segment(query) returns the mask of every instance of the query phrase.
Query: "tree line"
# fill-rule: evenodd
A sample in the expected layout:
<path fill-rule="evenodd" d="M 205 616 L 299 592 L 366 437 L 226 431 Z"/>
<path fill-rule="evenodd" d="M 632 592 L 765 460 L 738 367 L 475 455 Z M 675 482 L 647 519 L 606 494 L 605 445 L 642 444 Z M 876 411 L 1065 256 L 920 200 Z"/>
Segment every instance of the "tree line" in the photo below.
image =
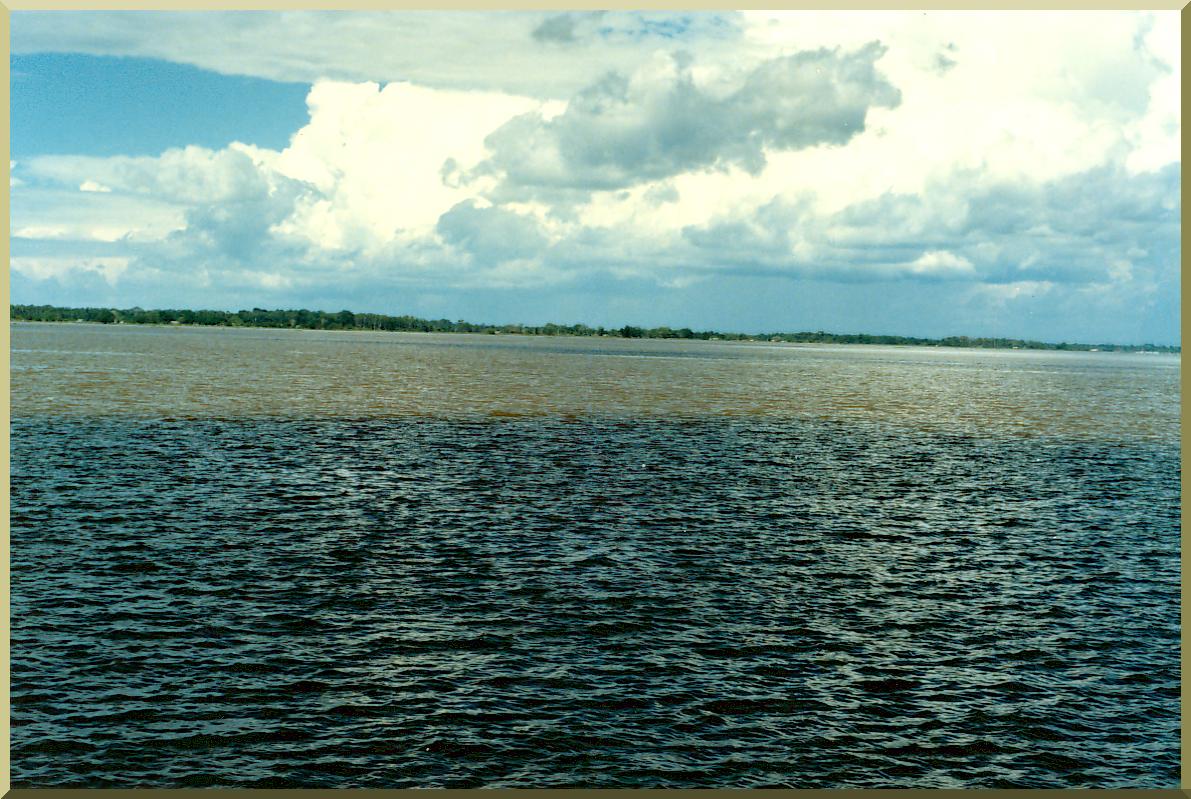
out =
<path fill-rule="evenodd" d="M 747 334 L 662 326 L 649 328 L 626 325 L 618 328 L 592 327 L 584 324 L 564 325 L 551 323 L 539 326 L 516 324 L 494 325 L 444 319 L 424 319 L 408 315 L 395 316 L 347 311 L 271 310 L 256 308 L 234 312 L 211 310 L 164 309 L 71 308 L 45 305 L 14 305 L 10 312 L 13 321 L 68 322 L 86 322 L 106 324 L 141 324 L 377 331 L 506 334 L 557 336 L 604 336 L 630 338 L 787 342 L 794 343 L 905 345 L 1045 350 L 1181 352 L 1181 347 L 1149 344 L 1139 345 L 1056 343 L 1006 338 L 951 336 L 937 339 L 884 335 L 813 332 Z"/>

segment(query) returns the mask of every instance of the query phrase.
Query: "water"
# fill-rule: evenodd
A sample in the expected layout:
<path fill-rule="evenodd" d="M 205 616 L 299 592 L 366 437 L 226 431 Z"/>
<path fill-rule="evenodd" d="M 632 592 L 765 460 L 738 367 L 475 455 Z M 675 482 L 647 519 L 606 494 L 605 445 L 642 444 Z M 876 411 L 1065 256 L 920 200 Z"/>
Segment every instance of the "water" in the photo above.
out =
<path fill-rule="evenodd" d="M 14 786 L 657 787 L 1177 787 L 1179 736 L 1179 370 L 1177 357 L 679 342 L 35 325 L 12 326 L 12 758 Z"/>

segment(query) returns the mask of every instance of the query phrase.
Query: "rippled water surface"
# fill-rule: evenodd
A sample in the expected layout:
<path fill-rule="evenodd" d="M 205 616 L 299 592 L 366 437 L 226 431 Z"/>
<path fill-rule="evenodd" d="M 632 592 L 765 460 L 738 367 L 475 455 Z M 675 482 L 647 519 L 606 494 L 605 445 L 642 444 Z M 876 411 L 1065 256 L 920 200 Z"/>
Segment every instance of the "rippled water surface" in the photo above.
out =
<path fill-rule="evenodd" d="M 676 342 L 16 324 L 12 329 L 12 780 L 17 786 L 417 786 L 1176 787 L 1178 778 L 1179 360 L 1162 356 Z"/>

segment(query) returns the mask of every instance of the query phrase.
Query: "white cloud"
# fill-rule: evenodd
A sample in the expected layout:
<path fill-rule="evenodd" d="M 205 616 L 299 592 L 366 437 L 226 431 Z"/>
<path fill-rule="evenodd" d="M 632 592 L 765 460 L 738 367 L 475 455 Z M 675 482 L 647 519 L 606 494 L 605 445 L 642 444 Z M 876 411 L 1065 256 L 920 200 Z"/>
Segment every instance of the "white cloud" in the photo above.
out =
<path fill-rule="evenodd" d="M 123 257 L 95 257 L 89 258 L 47 257 L 12 257 L 10 261 L 11 270 L 21 275 L 40 281 L 69 277 L 73 273 L 97 273 L 110 285 L 116 285 L 120 277 L 128 268 L 130 259 Z"/>
<path fill-rule="evenodd" d="M 873 108 L 897 106 L 901 95 L 872 66 L 885 50 L 875 41 L 851 50 L 827 49 L 808 50 L 764 60 L 731 82 L 719 81 L 692 68 L 696 61 L 689 53 L 659 54 L 632 74 L 609 73 L 575 95 L 563 111 L 547 120 L 535 112 L 518 116 L 485 139 L 494 156 L 479 171 L 494 171 L 503 177 L 502 196 L 520 197 L 526 191 L 620 189 L 685 173 L 738 168 L 753 176 L 765 169 L 767 152 L 844 145 L 865 129 L 867 115 Z"/>
<path fill-rule="evenodd" d="M 79 185 L 81 191 L 95 192 L 112 191 L 147 196 L 156 200 L 184 204 L 233 201 L 271 190 L 268 173 L 259 169 L 256 148 L 235 143 L 219 152 L 196 146 L 172 149 L 157 157 L 139 156 L 96 157 L 92 156 L 37 156 L 28 160 L 26 170 L 31 177 L 52 182 Z"/>
<path fill-rule="evenodd" d="M 309 184 L 316 190 L 302 196 L 292 216 L 276 228 L 279 235 L 308 241 L 315 247 L 330 250 L 375 250 L 399 238 L 407 239 L 428 236 L 442 214 L 471 194 L 442 179 L 449 159 L 464 169 L 483 157 L 483 136 L 513 116 L 537 105 L 535 101 L 503 94 L 433 90 L 404 83 L 385 86 L 323 82 L 315 85 L 309 95 L 310 123 L 295 134 L 289 147 L 268 162 L 280 174 Z"/>
<path fill-rule="evenodd" d="M 268 289 L 288 288 L 293 285 L 293 280 L 288 276 L 275 272 L 261 273 L 258 277 L 261 286 Z"/>
<path fill-rule="evenodd" d="M 124 240 L 133 232 L 129 228 L 119 226 L 109 227 L 90 225 L 74 226 L 60 225 L 56 226 L 52 225 L 39 226 L 35 225 L 13 228 L 12 235 L 18 237 L 32 239 L 80 241 L 113 242 Z"/>
<path fill-rule="evenodd" d="M 281 81 L 313 83 L 324 80 L 385 83 L 407 81 L 436 88 L 487 91 L 557 99 L 567 98 L 597 75 L 610 70 L 630 72 L 657 49 L 670 49 L 680 33 L 683 46 L 695 46 L 725 62 L 740 61 L 738 14 L 688 14 L 664 12 L 611 12 L 573 15 L 572 39 L 535 35 L 557 12 L 302 12 L 267 13 L 21 12 L 13 13 L 12 53 L 55 51 L 162 58 L 227 74 L 241 74 Z"/>
<path fill-rule="evenodd" d="M 1154 13 L 1154 19 L 1142 38 L 1141 45 L 1145 52 L 1162 73 L 1148 87 L 1148 101 L 1145 114 L 1140 120 L 1131 121 L 1126 131 L 1132 148 L 1126 161 L 1127 167 L 1133 172 L 1154 170 L 1180 160 L 1181 57 L 1178 12 Z"/>
<path fill-rule="evenodd" d="M 890 46 L 877 65 L 902 92 L 901 107 L 874 111 L 868 131 L 845 149 L 787 154 L 775 158 L 772 179 L 784 185 L 825 187 L 825 199 L 839 207 L 862 196 L 874 196 L 886 191 L 921 192 L 931 180 L 962 170 L 975 170 L 998 180 L 1044 181 L 1100 165 L 1122 141 L 1125 125 L 1139 114 L 1138 99 L 1165 68 L 1134 50 L 1137 32 L 1171 25 L 1171 17 L 1131 13 L 953 12 L 931 13 L 845 12 L 804 15 L 793 12 L 763 12 L 749 15 L 751 38 L 780 51 L 814 42 L 847 45 L 878 38 Z M 1177 73 L 1177 54 L 1167 50 L 1159 55 Z M 943 55 L 955 65 L 940 73 L 933 58 Z"/>
<path fill-rule="evenodd" d="M 185 209 L 174 203 L 166 202 L 150 196 L 131 196 L 112 193 L 86 192 L 41 185 L 24 184 L 13 189 L 11 197 L 11 230 L 14 237 L 61 240 L 151 242 L 160 240 L 185 226 Z M 78 185 L 77 177 L 71 176 L 64 181 L 67 186 Z"/>
<path fill-rule="evenodd" d="M 966 258 L 947 251 L 930 250 L 924 253 L 908 265 L 908 270 L 914 274 L 936 276 L 975 276 L 975 270 L 971 261 Z"/>

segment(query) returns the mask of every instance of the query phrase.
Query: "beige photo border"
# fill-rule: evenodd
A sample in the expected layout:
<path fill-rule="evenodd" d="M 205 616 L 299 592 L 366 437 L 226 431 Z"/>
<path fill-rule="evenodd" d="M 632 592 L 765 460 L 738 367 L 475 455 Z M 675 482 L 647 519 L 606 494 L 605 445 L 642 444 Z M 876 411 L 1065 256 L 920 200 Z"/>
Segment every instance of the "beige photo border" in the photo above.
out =
<path fill-rule="evenodd" d="M 604 2 L 598 5 L 546 0 L 519 0 L 506 4 L 473 0 L 454 0 L 446 8 L 404 0 L 350 0 L 334 3 L 324 0 L 49 0 L 11 0 L 0 4 L 0 48 L 3 52 L 3 107 L 0 127 L 4 150 L 10 155 L 10 11 L 133 10 L 191 11 L 196 10 L 510 10 L 723 10 L 735 5 L 698 0 L 687 2 Z M 5 556 L 0 566 L 0 601 L 4 610 L 0 622 L 0 698 L 4 713 L 0 728 L 0 794 L 26 798 L 82 797 L 93 792 L 85 789 L 38 789 L 10 790 L 9 596 L 10 356 L 10 282 L 7 258 L 2 293 L 5 322 L 0 333 L 5 388 L 0 406 L 4 424 L 0 471 L 5 487 L 0 503 L 0 538 Z M 990 2 L 923 0 L 911 4 L 894 0 L 853 0 L 829 5 L 822 2 L 768 1 L 742 5 L 751 10 L 893 10 L 916 11 L 955 10 L 1179 10 L 1181 70 L 1184 75 L 1189 60 L 1185 44 L 1191 31 L 1191 12 L 1181 0 L 1144 3 L 1100 0 L 1047 0 L 1035 4 L 1021 0 L 994 0 Z M 1091 795 L 1128 797 L 1191 796 L 1191 740 L 1188 735 L 1191 661 L 1188 657 L 1189 608 L 1191 547 L 1183 534 L 1181 545 L 1182 572 L 1181 593 L 1181 774 L 1179 790 L 1097 790 L 1079 789 L 980 791 L 985 796 L 1087 797 Z M 148 799 L 186 795 L 201 799 L 294 797 L 294 799 L 335 794 L 336 790 L 108 789 L 101 792 L 112 799 Z M 920 795 L 962 795 L 965 791 L 912 789 L 852 790 L 790 790 L 775 793 L 841 799 L 864 797 L 888 799 Z M 663 792 L 657 789 L 538 789 L 533 794 L 589 796 L 634 795 Z M 1187 517 L 1187 428 L 1185 414 L 1181 426 L 1182 516 Z M 4 195 L 0 216 L 0 241 L 10 253 L 10 195 Z M 369 796 L 412 794 L 412 790 L 351 790 Z M 715 789 L 695 789 L 684 792 L 709 796 L 730 796 L 734 791 Z M 517 796 L 525 791 L 485 790 L 486 796 Z M 1181 185 L 1181 208 L 1186 208 L 1189 193 L 1185 183 Z M 1186 282 L 1181 280 L 1181 308 L 1189 297 Z M 1185 276 L 1186 258 L 1179 239 L 1181 271 Z M 1181 316 L 1181 338 L 1185 340 L 1189 322 Z M 447 789 L 434 794 L 449 796 L 468 792 Z M 1187 105 L 1187 84 L 1181 83 L 1182 105 Z M 1186 159 L 1186 137 L 1182 141 L 1181 161 Z M 9 175 L 9 158 L 5 158 L 3 169 Z M 1182 394 L 1187 386 L 1180 376 Z"/>

